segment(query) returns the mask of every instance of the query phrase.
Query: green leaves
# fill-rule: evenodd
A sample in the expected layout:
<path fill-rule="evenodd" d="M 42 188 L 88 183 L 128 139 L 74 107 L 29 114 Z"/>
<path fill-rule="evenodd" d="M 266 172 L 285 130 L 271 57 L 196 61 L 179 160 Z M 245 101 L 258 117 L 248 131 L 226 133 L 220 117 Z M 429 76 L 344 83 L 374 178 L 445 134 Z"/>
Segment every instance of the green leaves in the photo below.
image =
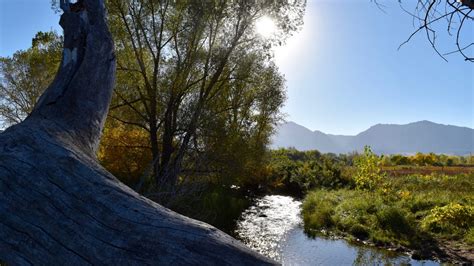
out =
<path fill-rule="evenodd" d="M 60 63 L 62 47 L 62 37 L 54 32 L 38 32 L 32 40 L 32 47 L 26 50 L 17 51 L 12 57 L 0 57 L 0 122 L 7 126 L 21 122 L 32 110 L 39 96 L 47 88 L 54 78 Z"/>
<path fill-rule="evenodd" d="M 354 180 L 358 189 L 374 190 L 376 186 L 380 183 L 385 175 L 382 173 L 380 168 L 381 160 L 376 154 L 374 154 L 369 146 L 365 146 L 364 152 L 361 156 L 357 157 L 355 161 L 355 165 L 357 170 L 354 176 Z"/>
<path fill-rule="evenodd" d="M 464 205 L 457 203 L 452 202 L 442 207 L 435 207 L 431 209 L 430 214 L 423 219 L 421 223 L 421 227 L 425 230 L 436 232 L 452 232 L 456 231 L 460 229 L 468 229 L 474 225 L 474 206 Z"/>
<path fill-rule="evenodd" d="M 294 149 L 280 149 L 271 151 L 268 163 L 269 174 L 267 173 L 269 179 L 278 185 L 289 187 L 295 187 L 301 192 L 305 192 L 315 188 L 323 187 L 331 189 L 338 188 L 350 185 L 351 181 L 344 169 L 347 163 L 344 155 L 322 154 L 317 151 L 298 151 Z"/>
<path fill-rule="evenodd" d="M 223 182 L 230 180 L 246 182 L 261 168 L 264 153 L 274 126 L 280 118 L 280 110 L 285 99 L 284 79 L 272 61 L 270 43 L 275 40 L 263 40 L 255 36 L 254 25 L 258 18 L 264 15 L 271 16 L 281 29 L 277 35 L 278 40 L 285 40 L 302 22 L 305 0 L 298 0 L 291 3 L 283 1 L 266 1 L 249 5 L 247 1 L 200 1 L 108 0 L 109 25 L 116 44 L 118 71 L 114 97 L 110 117 L 130 126 L 138 126 L 149 132 L 151 150 L 161 169 L 157 175 L 159 181 L 167 171 L 179 175 L 180 170 L 186 168 L 186 176 L 194 171 L 207 173 L 213 179 L 218 172 Z"/>

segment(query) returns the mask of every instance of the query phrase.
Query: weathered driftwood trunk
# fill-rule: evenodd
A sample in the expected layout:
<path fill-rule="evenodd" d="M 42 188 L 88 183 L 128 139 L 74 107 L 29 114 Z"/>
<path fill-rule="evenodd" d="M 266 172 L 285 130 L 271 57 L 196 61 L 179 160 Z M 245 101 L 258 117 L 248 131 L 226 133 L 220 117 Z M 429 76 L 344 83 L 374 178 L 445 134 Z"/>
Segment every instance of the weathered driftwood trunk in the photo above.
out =
<path fill-rule="evenodd" d="M 231 237 L 208 225 L 179 215 L 139 195 L 121 183 L 97 163 L 95 154 L 111 96 L 115 72 L 115 60 L 112 40 L 105 21 L 105 10 L 103 0 L 86 0 L 72 6 L 62 1 L 63 14 L 60 23 L 65 33 L 63 60 L 55 80 L 41 98 L 32 114 L 22 123 L 8 129 L 0 135 L 0 259 L 12 264 L 74 265 L 79 264 L 229 264 L 269 264 L 273 262 L 253 252 Z"/>

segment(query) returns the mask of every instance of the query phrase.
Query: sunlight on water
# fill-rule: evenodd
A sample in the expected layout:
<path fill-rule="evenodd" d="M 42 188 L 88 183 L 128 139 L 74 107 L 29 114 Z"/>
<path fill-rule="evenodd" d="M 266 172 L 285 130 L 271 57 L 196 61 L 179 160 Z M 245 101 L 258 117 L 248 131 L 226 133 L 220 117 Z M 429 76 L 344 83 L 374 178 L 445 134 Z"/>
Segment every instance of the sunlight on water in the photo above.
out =
<path fill-rule="evenodd" d="M 281 246 L 282 241 L 287 233 L 301 223 L 301 219 L 299 214 L 301 203 L 292 199 L 291 197 L 273 195 L 267 196 L 260 199 L 252 206 L 243 213 L 240 220 L 237 225 L 236 233 L 242 240 L 245 243 L 253 249 L 280 262 Z"/>
<path fill-rule="evenodd" d="M 399 254 L 365 246 L 352 245 L 343 240 L 339 240 L 320 238 L 310 238 L 306 236 L 302 228 L 302 220 L 300 216 L 301 203 L 288 196 L 271 195 L 258 199 L 251 207 L 244 211 L 238 223 L 235 231 L 237 236 L 248 246 L 262 254 L 286 265 L 440 265 L 433 261 L 416 261 L 404 254 Z"/>

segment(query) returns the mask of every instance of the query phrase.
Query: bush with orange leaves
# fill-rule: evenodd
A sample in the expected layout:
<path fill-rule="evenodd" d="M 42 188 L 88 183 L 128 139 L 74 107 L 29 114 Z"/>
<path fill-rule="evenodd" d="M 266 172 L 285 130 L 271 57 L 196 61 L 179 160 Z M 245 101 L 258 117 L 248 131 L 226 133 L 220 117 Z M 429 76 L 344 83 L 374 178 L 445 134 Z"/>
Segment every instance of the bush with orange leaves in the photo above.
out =
<path fill-rule="evenodd" d="M 134 185 L 138 183 L 140 178 L 146 171 L 151 162 L 151 152 L 148 144 L 147 133 L 143 130 L 133 127 L 128 127 L 119 123 L 108 123 L 105 127 L 98 155 L 98 159 L 105 168 L 126 184 L 133 187 Z"/>

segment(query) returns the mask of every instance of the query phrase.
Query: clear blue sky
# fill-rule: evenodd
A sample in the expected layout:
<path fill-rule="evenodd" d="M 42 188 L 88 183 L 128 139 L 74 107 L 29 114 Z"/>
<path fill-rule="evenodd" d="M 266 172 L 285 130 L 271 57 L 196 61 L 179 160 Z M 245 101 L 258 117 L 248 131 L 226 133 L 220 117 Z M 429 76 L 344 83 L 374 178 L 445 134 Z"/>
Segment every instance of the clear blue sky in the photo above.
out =
<path fill-rule="evenodd" d="M 50 0 L 0 0 L 0 56 L 10 56 L 16 51 L 22 49 L 28 49 L 31 45 L 31 41 L 37 31 L 44 31 L 55 30 L 61 34 L 62 30 L 58 23 L 59 23 L 59 14 L 56 14 L 51 8 L 51 4 Z"/>
<path fill-rule="evenodd" d="M 284 110 L 288 119 L 312 129 L 335 134 L 355 134 L 377 123 L 405 123 L 422 120 L 428 120 L 439 123 L 474 127 L 474 64 L 465 62 L 457 55 L 448 56 L 448 64 L 437 56 L 423 35 L 417 36 L 399 51 L 397 49 L 413 30 L 411 18 L 400 10 L 395 0 L 388 0 L 384 2 L 387 6 L 384 13 L 379 10 L 368 0 L 309 0 L 303 30 L 292 38 L 286 46 L 277 50 L 277 63 L 287 79 L 288 99 Z M 8 56 L 18 49 L 27 49 L 31 44 L 31 39 L 38 30 L 46 31 L 52 29 L 61 30 L 58 24 L 59 16 L 50 9 L 50 0 L 0 0 L 0 56 Z M 452 48 L 452 39 L 440 38 L 438 43 L 446 52 Z M 474 32 L 472 22 L 465 34 L 468 43 L 474 41 Z"/>

